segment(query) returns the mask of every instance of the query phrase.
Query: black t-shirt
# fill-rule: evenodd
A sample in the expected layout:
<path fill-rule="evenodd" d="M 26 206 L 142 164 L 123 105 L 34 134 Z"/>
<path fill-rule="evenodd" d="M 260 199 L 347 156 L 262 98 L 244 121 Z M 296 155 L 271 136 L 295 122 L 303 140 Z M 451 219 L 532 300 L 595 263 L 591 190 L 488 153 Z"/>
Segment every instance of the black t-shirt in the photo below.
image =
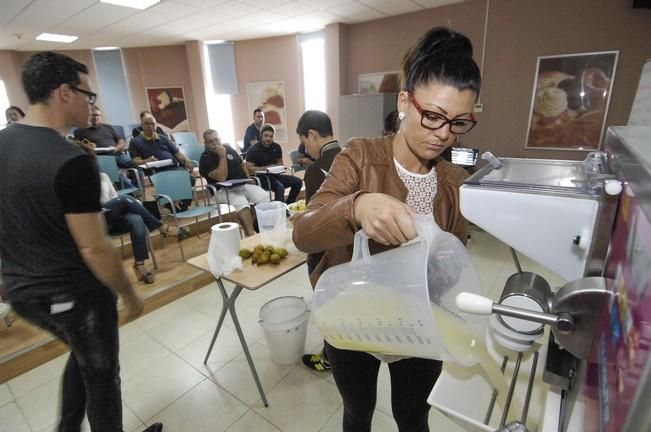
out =
<path fill-rule="evenodd" d="M 251 162 L 257 166 L 264 166 L 277 164 L 278 160 L 282 160 L 282 148 L 278 143 L 272 142 L 267 148 L 260 142 L 253 146 L 247 151 L 246 158 L 247 162 Z"/>
<path fill-rule="evenodd" d="M 80 140 L 84 138 L 94 143 L 99 148 L 103 148 L 115 146 L 121 138 L 112 126 L 105 124 L 101 124 L 97 127 L 79 128 L 74 131 L 74 137 Z"/>
<path fill-rule="evenodd" d="M 75 294 L 87 293 L 102 287 L 100 283 L 86 265 L 68 228 L 65 215 L 76 213 L 95 213 L 100 211 L 99 194 L 100 187 L 98 169 L 95 161 L 78 147 L 64 139 L 58 132 L 49 128 L 17 124 L 0 132 L 0 170 L 3 174 L 3 180 L 0 184 L 0 254 L 3 260 L 2 269 L 7 295 L 11 302 L 42 295 Z"/>
<path fill-rule="evenodd" d="M 242 159 L 237 152 L 227 145 L 225 146 L 226 152 L 227 166 L 228 172 L 226 180 L 243 179 L 247 177 L 243 167 L 243 163 Z M 217 168 L 220 161 L 220 156 L 206 149 L 201 155 L 199 163 L 199 170 L 201 175 L 207 180 L 209 184 L 213 184 L 218 181 L 209 176 L 209 173 Z"/>

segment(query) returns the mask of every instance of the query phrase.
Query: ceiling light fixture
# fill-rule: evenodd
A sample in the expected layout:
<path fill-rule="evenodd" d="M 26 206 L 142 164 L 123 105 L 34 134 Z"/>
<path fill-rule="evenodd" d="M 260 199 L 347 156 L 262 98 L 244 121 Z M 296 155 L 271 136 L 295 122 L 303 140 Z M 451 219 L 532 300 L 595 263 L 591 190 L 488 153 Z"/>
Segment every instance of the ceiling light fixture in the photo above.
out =
<path fill-rule="evenodd" d="M 208 45 L 218 44 L 222 44 L 226 43 L 226 40 L 208 40 L 204 42 L 204 43 Z"/>
<path fill-rule="evenodd" d="M 160 2 L 160 0 L 101 0 L 102 3 L 106 3 L 115 5 L 120 6 L 133 8 L 137 9 L 144 10 Z"/>
<path fill-rule="evenodd" d="M 42 33 L 36 37 L 36 40 L 54 42 L 66 43 L 70 43 L 78 39 L 78 36 L 63 35 L 61 34 Z"/>
<path fill-rule="evenodd" d="M 108 46 L 104 47 L 97 47 L 92 50 L 99 51 L 104 51 L 115 50 L 119 50 L 119 47 Z"/>

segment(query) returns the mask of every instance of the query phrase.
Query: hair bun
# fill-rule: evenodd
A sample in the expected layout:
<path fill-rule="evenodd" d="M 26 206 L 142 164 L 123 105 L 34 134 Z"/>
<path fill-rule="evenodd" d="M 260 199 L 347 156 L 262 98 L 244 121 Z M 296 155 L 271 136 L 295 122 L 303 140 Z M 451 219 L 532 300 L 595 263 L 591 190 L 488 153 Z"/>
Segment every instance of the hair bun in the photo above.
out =
<path fill-rule="evenodd" d="M 444 27 L 434 27 L 427 32 L 421 39 L 421 43 L 425 53 L 429 55 L 442 51 L 450 51 L 455 52 L 460 55 L 466 55 L 472 57 L 473 53 L 473 49 L 472 44 L 467 37 L 448 28 Z"/>

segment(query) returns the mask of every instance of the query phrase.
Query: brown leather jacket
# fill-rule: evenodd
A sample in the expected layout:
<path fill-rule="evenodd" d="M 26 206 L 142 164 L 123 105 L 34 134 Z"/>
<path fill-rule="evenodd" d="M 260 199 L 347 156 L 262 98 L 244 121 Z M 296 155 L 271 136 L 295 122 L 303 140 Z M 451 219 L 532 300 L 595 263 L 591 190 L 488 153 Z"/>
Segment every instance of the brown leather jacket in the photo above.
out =
<path fill-rule="evenodd" d="M 293 240 L 298 249 L 308 253 L 325 252 L 317 267 L 309 277 L 314 287 L 320 275 L 328 268 L 351 260 L 353 240 L 355 232 L 360 229 L 354 218 L 354 202 L 359 194 L 369 192 L 384 193 L 405 202 L 408 191 L 399 177 L 395 167 L 392 148 L 393 136 L 379 138 L 351 140 L 345 150 L 336 157 L 327 178 L 317 193 L 311 199 L 306 211 L 294 220 Z M 462 216 L 459 209 L 459 187 L 467 176 L 466 171 L 438 157 L 434 162 L 437 175 L 438 187 L 434 202 L 433 214 L 437 223 L 442 229 L 455 235 L 465 244 L 467 240 L 467 222 Z M 377 243 L 371 242 L 371 253 L 376 253 L 388 248 Z"/>

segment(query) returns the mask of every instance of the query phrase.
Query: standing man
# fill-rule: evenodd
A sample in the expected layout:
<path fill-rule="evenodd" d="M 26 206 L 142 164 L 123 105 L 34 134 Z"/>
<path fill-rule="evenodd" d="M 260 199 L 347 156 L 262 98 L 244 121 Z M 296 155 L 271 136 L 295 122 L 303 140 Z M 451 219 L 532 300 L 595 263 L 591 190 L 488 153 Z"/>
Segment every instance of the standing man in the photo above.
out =
<path fill-rule="evenodd" d="M 261 134 L 260 130 L 264 122 L 265 118 L 264 114 L 260 108 L 256 108 L 253 112 L 254 123 L 248 126 L 246 130 L 243 142 L 244 143 L 242 153 L 246 155 L 249 149 L 254 145 L 261 141 Z"/>
<path fill-rule="evenodd" d="M 5 175 L 0 185 L 0 251 L 6 294 L 15 311 L 25 319 L 50 332 L 67 344 L 71 351 L 63 376 L 59 431 L 79 431 L 85 414 L 93 431 L 122 432 L 122 409 L 119 370 L 118 317 L 116 301 L 120 294 L 130 316 L 135 317 L 142 312 L 143 302 L 134 291 L 124 272 L 122 264 L 107 236 L 99 200 L 100 185 L 97 167 L 90 156 L 64 138 L 69 128 L 88 124 L 89 106 L 94 104 L 97 95 L 90 90 L 87 66 L 61 54 L 46 52 L 32 56 L 23 67 L 22 83 L 30 103 L 26 119 L 0 133 L 0 171 Z M 159 423 L 145 429 L 151 432 L 163 430 Z M 25 171 L 39 175 L 25 176 Z"/>
<path fill-rule="evenodd" d="M 275 129 L 272 124 L 266 124 L 261 127 L 261 141 L 253 146 L 247 153 L 246 164 L 248 171 L 254 173 L 258 171 L 264 170 L 272 166 L 283 166 L 282 147 L 274 141 Z M 289 204 L 295 202 L 298 195 L 302 187 L 302 180 L 292 175 L 276 174 L 264 174 L 266 178 L 261 181 L 263 188 L 270 188 L 274 193 L 274 200 L 277 201 L 285 202 L 284 197 L 285 188 L 290 186 L 290 191 L 286 203 Z"/>
<path fill-rule="evenodd" d="M 307 204 L 324 181 L 336 156 L 341 150 L 338 141 L 334 139 L 331 120 L 326 113 L 316 110 L 308 110 L 299 118 L 296 131 L 299 136 L 301 144 L 305 149 L 307 154 L 313 158 L 314 162 L 307 166 L 304 177 L 306 201 Z M 321 353 L 304 355 L 302 361 L 308 368 L 318 371 L 326 371 L 332 369 L 323 350 Z M 308 274 L 312 273 L 321 259 L 322 253 L 308 254 L 307 261 Z"/>
<path fill-rule="evenodd" d="M 216 130 L 208 129 L 203 134 L 205 149 L 201 156 L 199 163 L 200 174 L 212 185 L 217 189 L 217 201 L 223 203 L 230 202 L 236 209 L 238 218 L 244 229 L 247 236 L 251 236 L 255 234 L 251 205 L 269 201 L 269 194 L 257 185 L 244 183 L 230 188 L 226 191 L 216 183 L 231 180 L 249 179 L 250 176 L 239 154 L 228 145 L 223 145 Z"/>

